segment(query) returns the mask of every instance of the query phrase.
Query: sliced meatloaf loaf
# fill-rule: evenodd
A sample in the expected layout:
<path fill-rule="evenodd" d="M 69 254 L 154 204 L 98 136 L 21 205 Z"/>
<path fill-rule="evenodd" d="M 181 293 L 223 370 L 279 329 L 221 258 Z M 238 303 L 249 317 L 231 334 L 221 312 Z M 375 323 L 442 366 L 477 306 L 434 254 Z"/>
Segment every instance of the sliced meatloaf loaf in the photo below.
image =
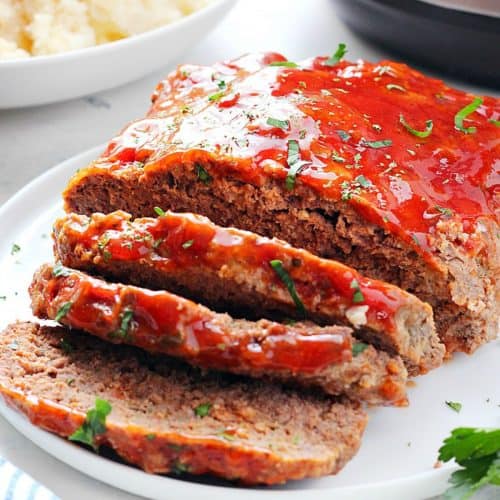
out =
<path fill-rule="evenodd" d="M 11 406 L 27 415 L 35 425 L 64 437 L 69 437 L 84 423 L 87 411 L 93 408 L 97 397 L 111 406 L 111 411 L 104 421 L 104 427 L 94 426 L 93 444 L 110 446 L 126 461 L 151 473 L 188 472 L 194 474 L 207 473 L 248 484 L 277 484 L 288 480 L 337 473 L 357 451 L 366 422 L 366 414 L 353 403 L 338 402 L 327 396 L 311 393 L 304 393 L 267 383 L 226 375 L 203 374 L 195 369 L 173 363 L 166 364 L 138 350 L 124 346 L 115 346 L 60 328 L 43 327 L 29 322 L 10 325 L 0 336 L 0 396 Z"/>
<path fill-rule="evenodd" d="M 278 312 L 290 318 L 301 319 L 305 317 L 324 324 L 344 323 L 354 327 L 358 337 L 375 342 L 391 352 L 401 355 L 411 374 L 425 372 L 441 363 L 444 349 L 434 329 L 431 307 L 397 287 L 364 277 L 354 270 L 335 261 L 319 258 L 304 250 L 295 249 L 283 241 L 261 237 L 250 232 L 217 226 L 201 216 L 168 212 L 157 218 L 132 219 L 125 212 L 116 212 L 108 215 L 95 214 L 90 218 L 83 215 L 70 214 L 56 221 L 54 231 L 56 257 L 66 266 L 104 275 L 111 279 L 156 289 L 167 289 L 225 310 L 245 309 L 272 317 Z"/>
<path fill-rule="evenodd" d="M 100 158 L 74 176 L 65 192 L 66 210 L 88 214 L 123 209 L 135 217 L 154 215 L 154 207 L 203 214 L 222 226 L 235 226 L 270 237 L 276 237 L 321 256 L 343 261 L 368 276 L 398 285 L 433 305 L 437 329 L 450 352 L 457 350 L 470 352 L 497 334 L 500 317 L 498 211 L 500 140 L 500 100 L 490 97 L 479 97 L 451 88 L 404 65 L 386 61 L 375 64 L 363 61 L 353 63 L 320 57 L 296 64 L 277 54 L 248 55 L 237 60 L 208 67 L 184 65 L 161 82 L 153 96 L 153 106 L 145 118 L 130 124 L 109 144 Z"/>
<path fill-rule="evenodd" d="M 33 313 L 38 317 L 53 319 L 73 328 L 77 328 L 114 343 L 131 344 L 152 352 L 163 353 L 182 358 L 194 365 L 258 377 L 267 376 L 308 386 L 320 387 L 330 394 L 346 394 L 354 399 L 373 404 L 405 404 L 406 370 L 400 358 L 390 356 L 352 338 L 350 328 L 340 326 L 318 327 L 312 324 L 285 325 L 264 320 L 259 321 L 235 320 L 225 314 L 214 313 L 205 307 L 165 291 L 152 291 L 132 286 L 108 283 L 71 269 L 45 265 L 36 273 L 30 289 Z"/>

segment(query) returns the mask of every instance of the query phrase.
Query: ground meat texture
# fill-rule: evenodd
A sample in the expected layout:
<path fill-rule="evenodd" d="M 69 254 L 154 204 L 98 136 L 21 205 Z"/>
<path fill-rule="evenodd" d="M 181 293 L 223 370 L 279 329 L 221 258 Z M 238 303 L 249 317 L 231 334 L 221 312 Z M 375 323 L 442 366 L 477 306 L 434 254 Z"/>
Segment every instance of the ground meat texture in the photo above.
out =
<path fill-rule="evenodd" d="M 173 362 L 168 364 L 131 347 L 115 346 L 60 328 L 44 327 L 31 323 L 18 323 L 10 326 L 0 335 L 0 395 L 8 405 L 27 415 L 34 424 L 63 437 L 69 437 L 83 422 L 87 411 L 94 406 L 96 397 L 108 401 L 113 409 L 106 420 L 105 432 L 97 436 L 96 443 L 113 448 L 122 459 L 151 473 L 186 472 L 193 474 L 209 474 L 247 484 L 279 484 L 288 480 L 337 473 L 357 451 L 366 422 L 366 414 L 354 404 L 313 393 L 304 393 L 259 381 L 243 380 L 234 376 L 205 373 Z M 208 411 L 201 416 L 195 411 L 201 405 L 208 405 Z"/>
<path fill-rule="evenodd" d="M 218 314 L 200 305 L 165 291 L 153 291 L 133 286 L 105 282 L 78 271 L 45 265 L 35 275 L 30 289 L 33 313 L 40 318 L 56 320 L 70 327 L 80 329 L 115 344 L 123 343 L 138 346 L 150 352 L 167 354 L 181 358 L 196 366 L 258 377 L 268 377 L 296 385 L 319 388 L 330 394 L 337 395 L 341 394 L 370 404 L 405 405 L 407 372 L 400 358 L 379 351 L 352 338 L 351 329 L 341 326 L 319 327 L 311 323 L 281 324 L 265 320 L 256 321 L 236 320 L 225 314 Z"/>
<path fill-rule="evenodd" d="M 389 61 L 373 64 L 365 61 L 330 63 L 322 56 L 301 63 L 296 67 L 268 65 L 285 59 L 279 54 L 257 54 L 209 67 L 183 65 L 159 85 L 153 97 L 154 103 L 146 118 L 132 123 L 110 142 L 100 158 L 74 176 L 64 193 L 66 210 L 87 214 L 124 210 L 137 217 L 154 215 L 154 207 L 204 215 L 221 226 L 234 226 L 269 237 L 277 237 L 320 256 L 341 260 L 368 277 L 391 282 L 433 306 L 437 330 L 448 351 L 470 352 L 497 335 L 500 315 L 500 240 L 498 236 L 498 159 L 500 155 L 499 131 L 494 122 L 500 111 L 500 100 L 490 97 L 479 98 L 449 87 L 406 66 Z M 417 136 L 429 120 L 434 121 L 432 130 Z M 474 103 L 475 110 L 464 116 L 462 110 Z"/>
<path fill-rule="evenodd" d="M 281 240 L 265 238 L 246 231 L 218 226 L 201 216 L 168 212 L 157 218 L 131 219 L 130 214 L 116 212 L 108 215 L 96 214 L 90 217 L 70 213 L 55 222 L 54 235 L 56 258 L 66 266 L 103 275 L 110 279 L 156 289 L 167 289 L 202 302 L 214 308 L 249 317 L 264 314 L 269 317 L 304 319 L 303 314 L 314 321 L 323 324 L 343 323 L 356 329 L 356 335 L 402 357 L 411 374 L 423 373 L 441 364 L 444 348 L 435 332 L 431 307 L 397 287 L 364 277 L 355 270 L 332 260 L 319 258 L 304 250 L 296 249 Z M 286 284 L 271 265 L 277 261 L 290 277 L 303 308 L 297 306 Z"/>

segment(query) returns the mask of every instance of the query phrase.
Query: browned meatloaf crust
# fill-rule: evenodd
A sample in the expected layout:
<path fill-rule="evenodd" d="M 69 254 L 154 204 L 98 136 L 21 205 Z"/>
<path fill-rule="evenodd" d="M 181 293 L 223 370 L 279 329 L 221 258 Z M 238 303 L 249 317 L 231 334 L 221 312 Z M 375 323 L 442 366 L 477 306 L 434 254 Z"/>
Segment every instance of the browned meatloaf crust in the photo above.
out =
<path fill-rule="evenodd" d="M 449 352 L 460 350 L 470 352 L 497 335 L 500 315 L 500 241 L 498 237 L 498 160 L 500 153 L 499 131 L 493 122 L 500 112 L 500 100 L 489 97 L 481 98 L 456 90 L 400 64 L 388 61 L 328 64 L 321 56 L 293 66 L 269 66 L 285 59 L 277 54 L 246 56 L 238 60 L 207 67 L 184 65 L 162 82 L 153 97 L 154 103 L 146 118 L 132 123 L 111 141 L 100 158 L 76 174 L 65 191 L 66 210 L 86 214 L 124 210 L 136 217 L 154 215 L 154 207 L 204 215 L 221 226 L 235 226 L 269 237 L 276 237 L 321 256 L 341 260 L 367 276 L 396 284 L 433 306 L 437 329 Z M 462 125 L 459 113 L 473 102 L 475 107 L 482 101 L 480 108 L 468 113 Z M 431 120 L 433 129 L 419 133 Z"/>
<path fill-rule="evenodd" d="M 258 321 L 236 320 L 225 314 L 214 313 L 205 307 L 165 291 L 153 291 L 132 286 L 108 283 L 74 270 L 44 265 L 35 275 L 30 290 L 33 312 L 37 317 L 54 319 L 70 327 L 77 328 L 116 344 L 123 343 L 137 346 L 149 351 L 179 357 L 196 366 L 258 377 L 266 376 L 311 387 L 319 387 L 331 394 L 344 394 L 353 399 L 373 404 L 406 404 L 406 370 L 400 358 L 391 356 L 365 344 L 357 343 L 348 327 L 331 326 L 322 328 L 312 324 L 297 323 L 293 325 L 285 325 L 265 320 Z"/>
<path fill-rule="evenodd" d="M 351 403 L 341 403 L 322 395 L 299 392 L 259 381 L 243 380 L 237 377 L 203 374 L 194 369 L 172 363 L 166 364 L 140 351 L 124 346 L 115 346 L 59 328 L 42 327 L 31 323 L 18 323 L 10 326 L 0 335 L 0 395 L 10 406 L 27 415 L 35 425 L 64 437 L 70 436 L 84 421 L 86 412 L 94 406 L 96 397 L 110 402 L 112 410 L 106 421 L 106 431 L 97 437 L 97 444 L 110 446 L 126 461 L 152 473 L 161 473 L 185 471 L 194 474 L 209 474 L 249 484 L 275 484 L 291 480 L 337 473 L 358 450 L 367 419 L 363 411 Z M 205 411 L 197 411 L 201 404 Z"/>
<path fill-rule="evenodd" d="M 223 310 L 252 313 L 274 317 L 278 311 L 281 317 L 300 319 L 305 309 L 306 317 L 323 324 L 343 323 L 355 328 L 357 336 L 376 343 L 391 352 L 400 354 L 411 374 L 423 373 L 441 364 L 444 348 L 434 330 L 431 307 L 397 287 L 364 277 L 353 269 L 334 261 L 319 258 L 304 250 L 295 249 L 283 241 L 261 237 L 250 232 L 217 226 L 204 217 L 188 214 L 165 213 L 162 217 L 131 220 L 130 214 L 116 212 L 108 215 L 94 214 L 91 218 L 70 213 L 55 222 L 54 235 L 56 257 L 66 266 L 106 276 L 111 279 L 156 289 L 167 289 Z M 278 261 L 290 277 L 303 307 L 297 307 L 286 285 L 270 264 Z"/>

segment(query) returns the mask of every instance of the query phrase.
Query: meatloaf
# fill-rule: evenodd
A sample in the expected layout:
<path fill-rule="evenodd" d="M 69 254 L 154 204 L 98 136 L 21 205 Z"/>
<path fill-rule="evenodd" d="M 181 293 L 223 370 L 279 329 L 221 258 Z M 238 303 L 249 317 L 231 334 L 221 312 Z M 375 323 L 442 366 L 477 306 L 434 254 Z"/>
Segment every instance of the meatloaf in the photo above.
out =
<path fill-rule="evenodd" d="M 343 261 L 368 276 L 397 285 L 433 305 L 437 329 L 449 352 L 458 350 L 470 352 L 497 335 L 500 316 L 498 166 L 500 154 L 500 101 L 492 97 L 479 97 L 453 89 L 402 64 L 386 61 L 353 63 L 320 56 L 297 64 L 277 54 L 258 54 L 211 66 L 182 65 L 159 84 L 153 96 L 153 106 L 144 118 L 132 123 L 108 144 L 101 157 L 74 175 L 64 194 L 66 210 L 86 214 L 124 209 L 135 217 L 154 215 L 154 207 L 205 215 L 221 226 L 235 226 L 270 237 L 277 237 L 318 255 Z"/>
<path fill-rule="evenodd" d="M 305 386 L 320 387 L 329 394 L 345 394 L 354 399 L 373 404 L 406 404 L 406 370 L 400 358 L 394 357 L 353 339 L 350 328 L 339 326 L 318 327 L 312 324 L 285 325 L 265 320 L 258 321 L 236 320 L 225 314 L 214 313 L 205 307 L 165 291 L 154 291 L 127 285 L 109 283 L 67 268 L 44 265 L 35 275 L 30 289 L 33 313 L 40 318 L 54 319 L 68 326 L 79 329 L 113 343 L 131 344 L 156 353 L 163 353 L 182 358 L 193 365 L 257 377 L 266 376 Z"/>
<path fill-rule="evenodd" d="M 93 408 L 97 397 L 111 406 L 111 413 L 105 418 L 103 428 L 94 437 L 94 445 L 105 445 L 114 449 L 122 459 L 151 473 L 186 472 L 193 474 L 207 473 L 248 484 L 271 484 L 338 472 L 357 451 L 366 422 L 366 415 L 355 403 L 337 401 L 321 394 L 305 393 L 254 380 L 244 380 L 235 376 L 202 373 L 197 370 L 174 362 L 167 364 L 138 350 L 125 346 L 114 346 L 62 328 L 44 327 L 31 323 L 19 323 L 9 326 L 0 336 L 0 395 L 10 406 L 27 415 L 35 425 L 64 437 L 69 437 L 84 424 L 87 411 Z"/>
<path fill-rule="evenodd" d="M 334 261 L 319 258 L 304 250 L 295 249 L 283 241 L 261 237 L 250 232 L 217 226 L 204 217 L 191 214 L 164 213 L 161 217 L 131 220 L 130 214 L 115 212 L 109 215 L 95 214 L 90 218 L 83 215 L 69 214 L 55 222 L 54 231 L 56 257 L 66 266 L 106 276 L 111 279 L 156 289 L 167 289 L 218 308 L 242 313 L 241 309 L 273 317 L 277 312 L 289 318 L 304 319 L 303 315 L 325 325 L 340 322 L 357 328 L 356 335 L 368 341 L 374 341 L 389 351 L 400 354 L 411 373 L 421 373 L 439 365 L 445 351 L 434 330 L 431 307 L 398 288 L 378 281 L 365 278 L 353 269 Z"/>

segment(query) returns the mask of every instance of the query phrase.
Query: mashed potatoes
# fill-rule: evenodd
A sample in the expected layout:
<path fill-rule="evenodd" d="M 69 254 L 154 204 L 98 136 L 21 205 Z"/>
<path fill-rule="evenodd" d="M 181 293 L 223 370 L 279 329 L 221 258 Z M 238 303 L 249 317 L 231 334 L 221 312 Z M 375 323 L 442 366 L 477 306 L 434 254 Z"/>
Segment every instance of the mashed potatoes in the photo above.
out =
<path fill-rule="evenodd" d="M 46 55 L 83 48 L 120 39 L 168 24 L 205 6 L 211 0 L 0 0 L 0 59 L 26 58 L 31 56 Z"/>

